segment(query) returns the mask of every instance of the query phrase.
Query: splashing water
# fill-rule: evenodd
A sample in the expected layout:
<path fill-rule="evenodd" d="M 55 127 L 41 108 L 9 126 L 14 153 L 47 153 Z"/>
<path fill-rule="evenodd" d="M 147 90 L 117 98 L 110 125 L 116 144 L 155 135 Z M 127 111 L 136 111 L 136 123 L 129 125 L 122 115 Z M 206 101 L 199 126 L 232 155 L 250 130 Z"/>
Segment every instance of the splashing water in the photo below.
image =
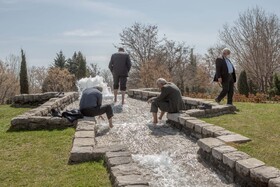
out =
<path fill-rule="evenodd" d="M 77 83 L 77 85 L 79 93 L 81 93 L 84 89 L 96 86 L 99 86 L 103 88 L 102 95 L 103 95 L 103 99 L 112 99 L 113 97 L 113 95 L 111 91 L 111 88 L 107 86 L 107 84 L 104 80 L 104 78 L 98 75 L 94 77 L 84 78 L 80 79 Z"/>

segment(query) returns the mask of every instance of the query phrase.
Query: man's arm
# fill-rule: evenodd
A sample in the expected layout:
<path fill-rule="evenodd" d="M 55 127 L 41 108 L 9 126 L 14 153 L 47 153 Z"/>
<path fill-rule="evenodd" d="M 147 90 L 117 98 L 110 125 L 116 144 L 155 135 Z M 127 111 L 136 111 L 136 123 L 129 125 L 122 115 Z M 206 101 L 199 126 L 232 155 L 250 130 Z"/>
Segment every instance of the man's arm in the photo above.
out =
<path fill-rule="evenodd" d="M 161 93 L 158 97 L 157 96 L 154 100 L 158 102 L 164 100 L 169 94 L 169 89 L 166 87 L 162 87 Z"/>
<path fill-rule="evenodd" d="M 218 82 L 221 82 L 221 74 L 222 60 L 221 58 L 217 58 L 216 61 L 216 76 L 218 80 Z"/>
<path fill-rule="evenodd" d="M 102 104 L 102 94 L 100 92 L 97 96 L 97 106 L 101 106 Z"/>
<path fill-rule="evenodd" d="M 112 54 L 111 59 L 109 63 L 109 66 L 108 66 L 111 72 L 113 71 L 113 56 Z"/>
<path fill-rule="evenodd" d="M 130 56 L 128 55 L 126 63 L 128 71 L 129 72 L 131 68 L 131 63 Z"/>

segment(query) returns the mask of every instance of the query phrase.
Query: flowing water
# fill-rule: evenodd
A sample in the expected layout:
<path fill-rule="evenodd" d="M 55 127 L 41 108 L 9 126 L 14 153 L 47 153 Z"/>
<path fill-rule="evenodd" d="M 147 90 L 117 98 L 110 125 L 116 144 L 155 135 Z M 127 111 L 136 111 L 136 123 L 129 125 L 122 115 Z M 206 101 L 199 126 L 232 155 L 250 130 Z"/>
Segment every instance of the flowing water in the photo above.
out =
<path fill-rule="evenodd" d="M 206 164 L 199 160 L 197 152 L 199 148 L 195 140 L 187 136 L 178 130 L 171 127 L 165 123 L 166 119 L 162 121 L 155 127 L 151 122 L 150 105 L 146 102 L 141 101 L 129 98 L 126 98 L 126 104 L 122 106 L 120 103 L 112 104 L 114 111 L 113 123 L 114 127 L 109 130 L 108 126 L 108 122 L 104 114 L 105 121 L 97 117 L 98 136 L 96 138 L 98 146 L 112 145 L 118 143 L 124 144 L 133 153 L 132 158 L 139 166 L 146 179 L 150 182 L 150 186 L 155 187 L 229 187 L 236 186 L 233 184 L 227 184 L 223 177 L 218 175 L 213 171 Z M 106 89 L 107 85 L 103 84 L 103 80 L 99 80 L 90 78 L 92 79 L 82 79 L 79 86 L 84 88 L 92 86 L 94 81 L 94 86 L 102 85 L 105 89 L 105 93 L 108 97 L 105 98 L 103 103 L 112 103 L 112 94 Z M 78 108 L 78 101 L 72 105 L 71 108 Z"/>

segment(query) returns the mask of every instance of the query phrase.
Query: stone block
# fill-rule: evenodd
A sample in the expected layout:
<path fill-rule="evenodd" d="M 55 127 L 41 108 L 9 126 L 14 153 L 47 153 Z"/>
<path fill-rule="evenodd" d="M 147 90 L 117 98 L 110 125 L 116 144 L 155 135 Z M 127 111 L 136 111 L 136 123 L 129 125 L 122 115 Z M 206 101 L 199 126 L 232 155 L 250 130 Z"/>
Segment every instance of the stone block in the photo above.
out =
<path fill-rule="evenodd" d="M 90 124 L 88 123 L 84 123 L 78 122 L 77 126 L 76 131 L 95 131 L 95 123 L 94 122 Z"/>
<path fill-rule="evenodd" d="M 217 126 L 211 125 L 213 126 L 204 126 L 202 129 L 202 134 L 207 137 L 213 137 L 215 132 L 220 131 L 226 130 L 224 128 Z"/>
<path fill-rule="evenodd" d="M 94 147 L 96 144 L 95 139 L 93 138 L 74 138 L 73 142 L 73 146 L 76 147 L 83 147 L 90 146 Z"/>
<path fill-rule="evenodd" d="M 251 157 L 247 154 L 243 152 L 239 151 L 234 151 L 236 152 L 232 152 L 224 154 L 223 155 L 223 163 L 230 167 L 232 169 L 236 168 L 235 167 L 235 165 L 236 161 L 243 160 L 250 158 Z"/>
<path fill-rule="evenodd" d="M 196 123 L 194 127 L 194 131 L 197 133 L 202 134 L 202 129 L 205 127 L 213 126 L 213 124 L 205 123 L 207 122 L 204 122 L 200 123 Z"/>
<path fill-rule="evenodd" d="M 226 135 L 231 135 L 236 133 L 226 130 L 220 130 L 222 131 L 218 131 L 214 132 L 214 137 L 216 137 Z"/>
<path fill-rule="evenodd" d="M 70 153 L 69 163 L 70 162 L 71 163 L 77 163 L 91 161 L 93 160 L 92 151 L 93 151 L 93 147 L 73 147 Z"/>
<path fill-rule="evenodd" d="M 223 154 L 225 154 L 231 152 L 237 151 L 237 149 L 233 148 L 235 147 L 225 145 L 225 146 L 214 147 L 212 150 L 212 156 L 217 159 L 219 160 L 223 160 Z"/>
<path fill-rule="evenodd" d="M 179 119 L 180 113 L 167 113 L 167 119 L 175 122 L 179 122 Z"/>
<path fill-rule="evenodd" d="M 267 166 L 260 166 L 262 167 L 255 168 L 250 170 L 250 175 L 251 177 L 254 181 L 263 183 L 268 184 L 269 180 L 275 178 L 280 177 L 280 173 L 279 169 L 273 167 Z"/>
<path fill-rule="evenodd" d="M 133 90 L 128 90 L 127 93 L 129 97 L 133 97 Z"/>
<path fill-rule="evenodd" d="M 239 134 L 231 134 L 233 135 L 228 135 L 218 136 L 217 138 L 227 143 L 244 143 L 252 140 L 248 138 Z"/>
<path fill-rule="evenodd" d="M 123 157 L 127 157 L 131 156 L 131 153 L 126 151 L 121 151 L 123 152 L 106 152 L 106 156 L 105 154 L 106 158 Z"/>
<path fill-rule="evenodd" d="M 93 131 L 76 131 L 75 134 L 75 138 L 94 138 L 95 136 L 95 132 Z"/>
<path fill-rule="evenodd" d="M 107 152 L 120 152 L 125 151 L 128 149 L 125 146 L 117 144 L 108 146 L 100 147 L 96 147 L 93 151 L 94 158 L 95 157 L 101 157 Z"/>
<path fill-rule="evenodd" d="M 114 177 L 126 175 L 141 175 L 141 173 L 139 168 L 136 163 L 132 163 L 128 164 L 118 165 L 110 168 L 111 172 L 112 173 Z"/>
<path fill-rule="evenodd" d="M 266 165 L 265 164 L 265 163 L 261 161 L 254 158 L 248 158 L 250 159 L 241 160 L 237 161 L 236 164 L 236 170 L 239 175 L 244 176 L 249 176 L 250 174 L 250 169 L 256 168 L 262 166 Z"/>
<path fill-rule="evenodd" d="M 185 113 L 193 117 L 201 117 L 205 116 L 205 111 L 204 110 L 196 109 L 189 109 L 191 110 L 187 110 Z"/>
<path fill-rule="evenodd" d="M 116 181 L 114 186 L 118 186 L 122 187 L 130 185 L 148 185 L 148 182 L 144 179 L 142 175 L 127 175 L 123 176 L 118 176 L 116 177 Z"/>
<path fill-rule="evenodd" d="M 224 142 L 221 141 L 215 138 L 205 138 L 203 139 L 199 139 L 197 143 L 200 148 L 204 151 L 205 151 L 209 153 L 211 152 L 212 148 L 224 145 Z"/>
<path fill-rule="evenodd" d="M 28 124 L 29 122 L 29 120 L 27 116 L 18 116 L 14 118 L 12 118 L 11 123 L 12 126 L 14 127 L 20 125 Z"/>
<path fill-rule="evenodd" d="M 198 118 L 191 117 L 186 114 L 179 116 L 179 123 L 183 125 L 184 127 L 186 122 L 188 120 L 195 120 Z"/>
<path fill-rule="evenodd" d="M 185 127 L 190 128 L 188 129 L 194 130 L 196 124 L 200 124 L 205 123 L 207 122 L 200 120 L 196 118 L 194 119 L 189 119 L 185 121 Z"/>
<path fill-rule="evenodd" d="M 269 180 L 268 187 L 280 187 L 280 177 L 276 178 L 274 178 Z"/>
<path fill-rule="evenodd" d="M 128 164 L 132 162 L 132 158 L 130 156 L 128 157 L 116 157 L 108 158 L 106 164 L 109 166 L 107 167 L 111 167 L 119 165 Z"/>

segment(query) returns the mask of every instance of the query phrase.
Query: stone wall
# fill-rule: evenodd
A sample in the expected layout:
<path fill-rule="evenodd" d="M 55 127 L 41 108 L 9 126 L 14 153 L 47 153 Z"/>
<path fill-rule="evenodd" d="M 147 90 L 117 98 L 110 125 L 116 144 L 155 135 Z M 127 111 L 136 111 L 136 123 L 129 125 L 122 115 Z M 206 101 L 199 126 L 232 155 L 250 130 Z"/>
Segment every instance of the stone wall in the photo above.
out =
<path fill-rule="evenodd" d="M 72 103 L 78 99 L 79 95 L 77 92 L 66 92 L 62 97 L 54 98 L 49 99 L 48 101 L 36 108 L 32 109 L 25 113 L 16 117 L 11 120 L 11 125 L 9 130 L 13 131 L 14 130 L 25 130 L 54 129 L 58 129 L 70 127 L 75 126 L 75 123 L 71 123 L 66 119 L 65 118 L 53 117 L 51 115 L 51 109 L 57 109 L 61 111 L 68 105 Z"/>
<path fill-rule="evenodd" d="M 15 106 L 27 105 L 36 106 L 40 104 L 42 104 L 50 99 L 56 97 L 54 96 L 58 95 L 58 92 L 45 92 L 47 93 L 30 94 L 25 94 L 17 95 L 13 98 L 12 105 Z"/>

